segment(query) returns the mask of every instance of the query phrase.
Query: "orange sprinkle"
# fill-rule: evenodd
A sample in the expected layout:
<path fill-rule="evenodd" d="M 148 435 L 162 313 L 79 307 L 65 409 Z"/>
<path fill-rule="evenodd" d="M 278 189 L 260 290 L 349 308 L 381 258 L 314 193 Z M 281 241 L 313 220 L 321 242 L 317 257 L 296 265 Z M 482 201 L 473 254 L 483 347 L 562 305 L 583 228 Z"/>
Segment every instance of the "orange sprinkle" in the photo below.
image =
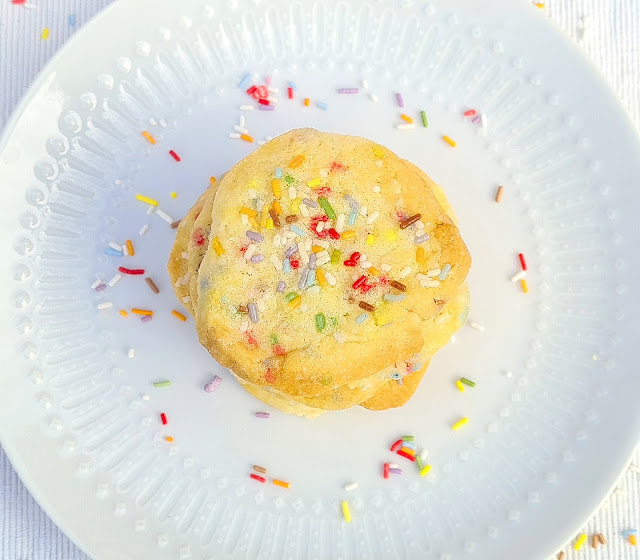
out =
<path fill-rule="evenodd" d="M 416 250 L 416 260 L 420 265 L 424 265 L 426 257 L 425 255 L 425 251 L 423 247 L 418 247 Z"/>
<path fill-rule="evenodd" d="M 254 210 L 243 206 L 239 209 L 240 214 L 246 214 L 247 216 L 255 218 L 257 216 L 257 212 Z"/>
<path fill-rule="evenodd" d="M 324 249 L 324 247 L 316 245 L 313 245 L 311 249 L 313 253 L 318 253 L 323 251 Z"/>
<path fill-rule="evenodd" d="M 374 276 L 378 276 L 380 275 L 380 271 L 376 268 L 374 267 L 370 267 L 368 270 L 369 273 Z"/>
<path fill-rule="evenodd" d="M 174 441 L 173 437 L 169 436 L 166 436 L 165 439 L 167 442 L 172 442 Z"/>
<path fill-rule="evenodd" d="M 310 104 L 310 98 L 305 98 L 304 101 L 304 106 L 307 106 L 307 108 Z"/>
<path fill-rule="evenodd" d="M 305 159 L 305 155 L 298 155 L 289 163 L 289 167 L 292 168 L 296 168 L 301 166 Z"/>
<path fill-rule="evenodd" d="M 525 279 L 522 279 L 521 282 L 522 290 L 525 294 L 529 292 L 528 284 L 527 283 Z"/>
<path fill-rule="evenodd" d="M 634 534 L 630 534 L 629 537 L 629 541 L 632 546 L 636 546 L 637 544 L 637 540 L 635 535 Z"/>
<path fill-rule="evenodd" d="M 316 271 L 316 280 L 320 286 L 321 287 L 326 287 L 328 283 L 324 274 L 322 270 L 318 268 Z"/>
<path fill-rule="evenodd" d="M 273 178 L 271 183 L 272 191 L 275 198 L 280 199 L 282 195 L 281 183 L 280 183 L 279 179 L 275 178 Z"/>
<path fill-rule="evenodd" d="M 155 139 L 149 132 L 145 130 L 146 131 L 142 131 L 142 134 L 145 139 L 151 144 L 154 145 L 156 144 L 156 140 Z"/>
<path fill-rule="evenodd" d="M 275 200 L 272 204 L 272 207 L 278 215 L 281 215 L 283 212 L 282 208 L 279 202 L 280 201 Z"/>
<path fill-rule="evenodd" d="M 412 123 L 415 121 L 411 117 L 405 114 L 401 114 L 401 119 L 406 122 L 408 123 Z"/>
<path fill-rule="evenodd" d="M 128 317 L 128 313 L 123 309 L 120 310 L 120 315 L 124 317 Z"/>
<path fill-rule="evenodd" d="M 342 239 L 347 240 L 354 238 L 356 234 L 355 235 L 355 231 L 351 230 L 347 230 L 342 233 L 341 236 Z"/>
<path fill-rule="evenodd" d="M 216 177 L 212 176 L 210 178 L 210 186 L 214 185 L 216 181 Z"/>
<path fill-rule="evenodd" d="M 172 310 L 172 315 L 180 320 L 184 322 L 187 320 L 186 316 L 185 316 L 176 310 Z"/>
<path fill-rule="evenodd" d="M 130 311 L 134 314 L 140 315 L 151 316 L 153 315 L 153 311 L 149 310 L 134 308 Z"/>
<path fill-rule="evenodd" d="M 400 450 L 412 456 L 415 456 L 415 451 L 409 448 L 403 446 Z"/>
<path fill-rule="evenodd" d="M 291 483 L 283 481 L 277 479 L 273 479 L 273 484 L 280 486 L 287 489 L 291 487 Z"/>
<path fill-rule="evenodd" d="M 250 136 L 246 134 L 241 134 L 240 138 L 245 141 L 250 143 L 253 142 L 253 137 Z"/>
<path fill-rule="evenodd" d="M 126 243 L 127 248 L 129 255 L 130 256 L 134 256 L 135 252 L 134 253 L 134 248 L 132 243 L 131 240 L 127 240 Z"/>

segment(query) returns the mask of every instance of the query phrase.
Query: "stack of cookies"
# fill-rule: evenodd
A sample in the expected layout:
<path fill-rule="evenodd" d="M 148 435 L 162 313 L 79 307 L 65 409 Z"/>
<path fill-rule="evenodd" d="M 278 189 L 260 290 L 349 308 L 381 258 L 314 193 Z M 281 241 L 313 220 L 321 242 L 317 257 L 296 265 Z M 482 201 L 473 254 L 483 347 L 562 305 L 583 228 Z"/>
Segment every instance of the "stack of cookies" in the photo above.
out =
<path fill-rule="evenodd" d="M 271 140 L 238 163 L 198 199 L 178 228 L 168 267 L 177 296 L 195 318 L 200 342 L 218 362 L 229 369 L 246 390 L 264 402 L 286 412 L 311 417 L 324 412 L 359 405 L 375 411 L 401 406 L 414 394 L 432 357 L 465 322 L 469 309 L 469 291 L 465 280 L 472 262 L 444 193 L 425 173 L 378 144 L 362 138 L 298 129 Z"/>

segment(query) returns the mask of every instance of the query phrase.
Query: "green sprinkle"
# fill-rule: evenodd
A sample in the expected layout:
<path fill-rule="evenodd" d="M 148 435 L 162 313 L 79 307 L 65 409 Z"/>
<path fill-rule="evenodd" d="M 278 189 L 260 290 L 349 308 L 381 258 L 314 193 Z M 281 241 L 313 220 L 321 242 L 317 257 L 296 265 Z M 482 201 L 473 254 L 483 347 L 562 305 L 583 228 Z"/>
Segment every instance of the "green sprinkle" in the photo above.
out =
<path fill-rule="evenodd" d="M 334 249 L 331 256 L 331 263 L 334 264 L 338 264 L 340 261 L 342 254 L 340 250 Z"/>
<path fill-rule="evenodd" d="M 415 440 L 414 436 L 406 435 L 408 436 L 403 436 L 402 439 L 403 441 L 407 441 L 412 442 Z"/>
<path fill-rule="evenodd" d="M 278 336 L 274 333 L 270 335 L 270 342 L 273 346 L 274 345 L 278 343 Z"/>
<path fill-rule="evenodd" d="M 421 471 L 425 465 L 422 460 L 418 455 L 416 458 L 416 464 L 419 470 Z"/>
<path fill-rule="evenodd" d="M 295 292 L 290 292 L 290 293 L 286 295 L 286 298 L 287 302 L 290 302 L 297 297 L 297 293 Z"/>
<path fill-rule="evenodd" d="M 295 182 L 295 178 L 292 176 L 287 174 L 286 176 L 285 174 L 284 180 L 286 183 L 291 184 Z"/>
<path fill-rule="evenodd" d="M 423 127 L 428 127 L 428 123 L 426 113 L 424 110 L 420 112 L 421 119 L 422 121 Z"/>
<path fill-rule="evenodd" d="M 320 204 L 328 218 L 332 220 L 336 219 L 336 215 L 334 210 L 326 198 L 322 197 L 318 197 L 318 203 Z"/>
<path fill-rule="evenodd" d="M 154 382 L 153 385 L 156 388 L 166 387 L 171 385 L 171 381 L 169 380 L 163 380 L 165 381 Z"/>
<path fill-rule="evenodd" d="M 337 327 L 338 321 L 336 317 L 332 317 L 328 318 L 328 324 L 331 329 L 333 329 Z"/>
<path fill-rule="evenodd" d="M 475 387 L 476 383 L 468 379 L 463 377 L 464 378 L 460 378 L 461 383 L 462 383 L 470 387 Z"/>
<path fill-rule="evenodd" d="M 326 323 L 326 319 L 324 314 L 322 313 L 317 313 L 315 317 L 315 323 L 316 329 L 319 333 L 320 332 L 325 329 Z"/>

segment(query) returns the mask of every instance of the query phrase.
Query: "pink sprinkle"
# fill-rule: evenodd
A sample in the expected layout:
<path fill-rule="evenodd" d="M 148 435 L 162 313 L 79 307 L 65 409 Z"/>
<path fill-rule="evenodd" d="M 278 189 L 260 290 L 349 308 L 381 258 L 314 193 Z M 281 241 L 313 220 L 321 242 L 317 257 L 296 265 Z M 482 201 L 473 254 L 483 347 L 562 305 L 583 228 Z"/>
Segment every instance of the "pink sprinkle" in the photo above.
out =
<path fill-rule="evenodd" d="M 338 95 L 339 94 L 355 94 L 359 92 L 359 89 L 357 88 L 341 88 L 337 90 Z"/>
<path fill-rule="evenodd" d="M 221 384 L 222 380 L 218 375 L 214 375 L 214 376 L 204 387 L 205 392 L 210 393 L 216 390 L 219 385 Z"/>
<path fill-rule="evenodd" d="M 255 415 L 256 417 L 261 418 L 270 418 L 270 413 L 266 412 L 256 412 Z"/>
<path fill-rule="evenodd" d="M 105 290 L 107 286 L 103 283 L 99 285 L 95 288 L 95 291 L 98 292 Z"/>
<path fill-rule="evenodd" d="M 396 93 L 395 95 L 398 106 L 402 108 L 404 107 L 404 103 L 402 95 L 400 93 Z"/>
<path fill-rule="evenodd" d="M 141 318 L 141 322 L 146 323 L 151 321 L 152 320 L 152 316 L 150 315 L 146 315 Z"/>

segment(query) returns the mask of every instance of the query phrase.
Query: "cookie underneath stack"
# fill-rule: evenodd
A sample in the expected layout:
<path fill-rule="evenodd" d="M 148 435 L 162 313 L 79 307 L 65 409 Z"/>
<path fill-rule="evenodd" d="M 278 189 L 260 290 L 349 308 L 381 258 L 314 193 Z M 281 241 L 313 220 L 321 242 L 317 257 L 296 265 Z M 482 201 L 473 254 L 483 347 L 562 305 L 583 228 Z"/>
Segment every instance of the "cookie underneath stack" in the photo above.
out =
<path fill-rule="evenodd" d="M 286 412 L 311 417 L 324 412 L 359 405 L 376 411 L 401 406 L 413 395 L 432 357 L 465 322 L 469 308 L 469 291 L 465 281 L 472 260 L 456 226 L 455 216 L 441 188 L 419 169 L 378 144 L 361 138 L 297 129 L 271 140 L 238 163 L 198 199 L 178 228 L 168 267 L 177 297 L 194 316 L 200 341 L 216 360 L 231 371 L 245 389 L 264 402 Z"/>

